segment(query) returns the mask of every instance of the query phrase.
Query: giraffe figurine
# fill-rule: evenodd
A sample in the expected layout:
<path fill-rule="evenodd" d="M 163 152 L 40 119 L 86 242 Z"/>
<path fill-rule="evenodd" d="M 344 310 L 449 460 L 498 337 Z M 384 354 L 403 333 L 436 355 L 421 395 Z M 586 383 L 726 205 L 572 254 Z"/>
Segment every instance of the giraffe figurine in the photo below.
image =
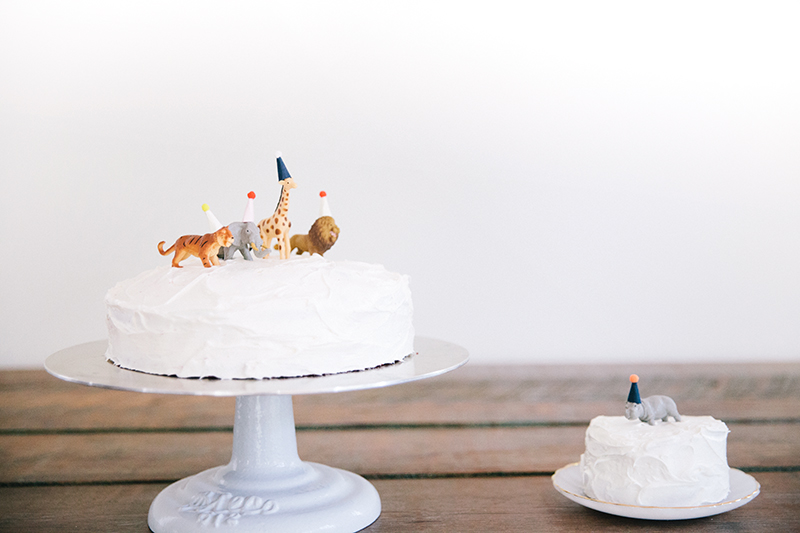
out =
<path fill-rule="evenodd" d="M 269 250 L 273 236 L 278 239 L 278 248 L 280 255 L 280 259 L 287 259 L 291 250 L 291 246 L 289 238 L 289 230 L 291 227 L 291 223 L 288 219 L 289 195 L 290 190 L 297 187 L 295 182 L 289 173 L 282 159 L 280 153 L 278 153 L 277 160 L 278 174 L 278 178 L 282 185 L 281 193 L 279 201 L 274 212 L 271 216 L 260 221 L 258 225 L 261 234 L 262 242 L 262 250 Z"/>

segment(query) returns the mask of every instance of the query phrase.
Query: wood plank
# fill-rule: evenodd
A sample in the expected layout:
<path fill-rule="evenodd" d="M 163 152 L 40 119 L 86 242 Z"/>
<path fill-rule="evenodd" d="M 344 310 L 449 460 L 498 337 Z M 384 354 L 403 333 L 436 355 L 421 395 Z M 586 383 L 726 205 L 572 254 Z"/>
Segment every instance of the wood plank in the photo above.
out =
<path fill-rule="evenodd" d="M 660 530 L 704 533 L 738 531 L 756 532 L 800 531 L 800 473 L 758 473 L 763 492 L 753 501 L 738 509 L 712 517 L 684 522 L 651 522 L 620 518 L 589 510 L 564 498 L 553 489 L 549 477 L 528 477 L 418 480 L 375 480 L 374 484 L 381 495 L 383 511 L 378 521 L 365 531 L 373 533 L 418 532 L 482 532 L 489 531 L 530 532 L 619 531 L 642 532 Z M 147 514 L 150 502 L 166 484 L 0 488 L 0 531 L 23 531 L 31 533 L 58 532 L 73 530 L 85 532 L 147 533 Z"/>
<path fill-rule="evenodd" d="M 166 485 L 162 484 L 122 485 L 0 488 L 0 531 L 33 533 L 79 531 L 83 533 L 102 532 L 129 533 L 149 533 L 147 518 L 150 503 Z"/>
<path fill-rule="evenodd" d="M 496 428 L 338 430 L 298 431 L 298 449 L 302 459 L 344 468 L 365 475 L 379 475 L 508 472 L 551 472 L 569 463 L 576 462 L 584 449 L 584 427 L 500 427 Z M 229 462 L 233 435 L 227 432 L 195 433 L 168 433 L 156 433 L 0 436 L 0 483 L 138 481 L 176 479 Z M 733 425 L 728 444 L 729 464 L 736 467 L 797 467 L 800 463 L 800 424 Z"/>
<path fill-rule="evenodd" d="M 59 380 L 42 371 L 2 371 L 0 375 L 0 429 L 67 429 L 114 427 L 149 428 L 164 427 L 232 427 L 235 398 L 221 398 L 135 393 L 84 386 Z"/>
<path fill-rule="evenodd" d="M 378 521 L 369 531 L 381 532 L 388 531 L 428 532 L 541 531 L 546 532 L 573 531 L 629 531 L 678 530 L 704 533 L 722 531 L 800 531 L 800 513 L 796 510 L 800 500 L 800 474 L 772 474 L 760 476 L 763 491 L 753 502 L 739 509 L 710 518 L 683 522 L 651 522 L 620 518 L 590 510 L 566 499 L 553 489 L 549 477 L 499 479 L 441 480 L 381 483 L 375 482 L 384 503 L 384 510 Z"/>
<path fill-rule="evenodd" d="M 375 390 L 294 397 L 297 425 L 388 424 L 406 423 L 561 422 L 585 423 L 599 414 L 620 414 L 627 392 L 627 376 L 631 368 L 611 365 L 489 367 L 469 364 L 449 374 L 428 380 Z M 233 399 L 142 394 L 86 387 L 61 381 L 41 371 L 0 371 L 0 427 L 4 430 L 78 428 L 183 428 L 231 427 L 233 418 Z M 645 365 L 636 368 L 642 377 L 642 394 L 660 393 L 675 397 L 684 414 L 709 414 L 727 421 L 747 419 L 780 420 L 800 418 L 800 363 L 755 365 Z"/>

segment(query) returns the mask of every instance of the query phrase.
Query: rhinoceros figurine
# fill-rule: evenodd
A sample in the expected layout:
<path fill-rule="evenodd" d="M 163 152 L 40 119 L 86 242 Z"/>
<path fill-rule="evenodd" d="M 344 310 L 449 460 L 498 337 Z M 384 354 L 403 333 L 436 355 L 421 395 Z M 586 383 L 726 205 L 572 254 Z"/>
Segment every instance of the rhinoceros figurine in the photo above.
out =
<path fill-rule="evenodd" d="M 625 405 L 625 417 L 630 420 L 634 420 L 638 419 L 651 425 L 655 425 L 657 419 L 666 422 L 671 415 L 677 422 L 681 421 L 681 417 L 677 409 L 676 403 L 670 397 L 661 395 L 656 395 L 641 399 L 638 390 L 638 376 L 634 374 L 630 376 L 631 387 L 627 401 Z"/>
<path fill-rule="evenodd" d="M 681 417 L 677 409 L 676 404 L 670 397 L 661 395 L 656 395 L 642 399 L 641 403 L 626 402 L 625 415 L 627 419 L 632 420 L 638 419 L 651 425 L 655 425 L 656 420 L 668 421 L 668 417 L 672 416 L 675 421 L 681 421 Z"/>
<path fill-rule="evenodd" d="M 232 233 L 234 240 L 232 245 L 221 250 L 223 259 L 228 260 L 232 258 L 237 250 L 241 252 L 242 256 L 247 260 L 252 261 L 253 259 L 250 249 L 251 243 L 255 251 L 261 250 L 263 242 L 260 236 L 260 231 L 254 222 L 235 222 L 228 225 L 228 227 Z"/>

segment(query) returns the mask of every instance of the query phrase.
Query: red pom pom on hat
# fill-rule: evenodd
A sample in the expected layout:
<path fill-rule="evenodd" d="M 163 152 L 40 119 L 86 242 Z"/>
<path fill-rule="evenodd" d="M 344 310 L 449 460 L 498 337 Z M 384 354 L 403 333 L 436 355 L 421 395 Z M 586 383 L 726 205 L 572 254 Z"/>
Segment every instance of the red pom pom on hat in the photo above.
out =
<path fill-rule="evenodd" d="M 242 222 L 255 222 L 254 213 L 254 200 L 256 195 L 252 190 L 247 194 L 247 198 L 248 198 L 244 214 L 242 218 Z"/>
<path fill-rule="evenodd" d="M 328 206 L 327 193 L 324 191 L 320 191 L 319 195 L 321 199 L 320 204 L 320 217 L 325 216 L 332 216 L 329 205 Z"/>

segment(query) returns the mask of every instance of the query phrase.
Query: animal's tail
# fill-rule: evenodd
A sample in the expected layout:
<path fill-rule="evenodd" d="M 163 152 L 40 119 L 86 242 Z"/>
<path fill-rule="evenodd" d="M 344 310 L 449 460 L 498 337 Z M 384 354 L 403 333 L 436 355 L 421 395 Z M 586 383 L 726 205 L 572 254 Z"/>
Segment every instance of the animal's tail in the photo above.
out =
<path fill-rule="evenodd" d="M 274 250 L 279 250 L 280 248 L 282 239 L 279 238 L 277 242 L 273 247 Z M 294 236 L 293 235 L 290 239 L 290 244 L 292 240 Z M 291 251 L 291 248 L 290 249 Z"/>
<path fill-rule="evenodd" d="M 158 250 L 163 257 L 163 255 L 167 255 L 170 253 L 174 250 L 177 243 L 177 242 L 171 246 L 171 247 L 166 250 L 163 249 L 163 245 L 165 244 L 165 241 L 161 241 L 158 245 Z"/>
<path fill-rule="evenodd" d="M 295 239 L 296 235 L 292 235 L 290 238 L 290 252 L 293 251 L 298 248 L 298 246 Z M 272 247 L 276 250 L 280 250 L 280 241 Z"/>

